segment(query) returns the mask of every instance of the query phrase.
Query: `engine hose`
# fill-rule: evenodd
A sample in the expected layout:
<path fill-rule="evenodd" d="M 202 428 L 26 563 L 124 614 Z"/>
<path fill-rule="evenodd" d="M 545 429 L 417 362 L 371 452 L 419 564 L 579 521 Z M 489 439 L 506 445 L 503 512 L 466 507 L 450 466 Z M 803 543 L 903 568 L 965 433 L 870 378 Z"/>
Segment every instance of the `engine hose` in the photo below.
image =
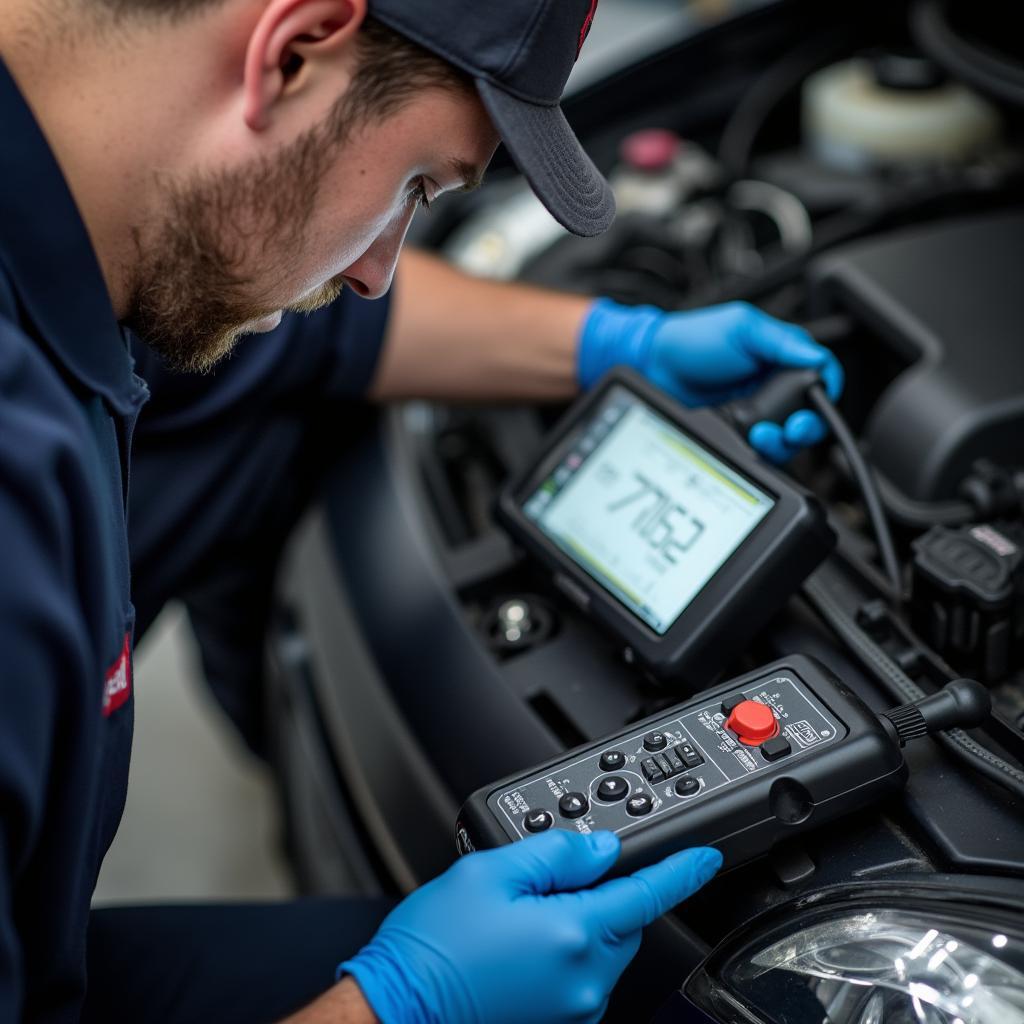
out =
<path fill-rule="evenodd" d="M 948 0 L 920 0 L 910 12 L 910 27 L 912 36 L 921 50 L 951 75 L 1000 100 L 1018 106 L 1024 106 L 1024 67 L 1011 57 L 975 45 L 955 32 L 948 16 Z"/>
<path fill-rule="evenodd" d="M 718 159 L 730 177 L 736 179 L 743 177 L 748 170 L 756 143 L 771 115 L 787 96 L 794 92 L 811 73 L 849 53 L 857 44 L 851 41 L 849 28 L 830 30 L 827 34 L 813 36 L 785 54 L 758 77 L 737 104 L 723 131 L 717 151 Z"/>
<path fill-rule="evenodd" d="M 974 506 L 964 500 L 949 500 L 938 502 L 922 502 L 906 497 L 889 480 L 876 470 L 875 479 L 882 502 L 890 516 L 904 525 L 917 528 L 926 528 L 937 525 L 952 526 L 970 522 L 977 514 Z"/>
<path fill-rule="evenodd" d="M 922 699 L 927 694 L 878 647 L 830 593 L 820 579 L 813 577 L 804 584 L 804 593 L 814 608 L 870 670 L 886 692 L 902 704 Z M 960 728 L 935 734 L 934 738 L 956 758 L 1019 798 L 1024 799 L 1024 772 L 978 743 Z"/>

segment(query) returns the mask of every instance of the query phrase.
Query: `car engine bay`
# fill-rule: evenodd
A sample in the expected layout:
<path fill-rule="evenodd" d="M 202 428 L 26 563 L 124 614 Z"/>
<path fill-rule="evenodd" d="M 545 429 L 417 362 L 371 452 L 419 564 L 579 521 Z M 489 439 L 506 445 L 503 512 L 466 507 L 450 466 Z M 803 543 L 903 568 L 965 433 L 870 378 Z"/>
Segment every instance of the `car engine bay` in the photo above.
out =
<path fill-rule="evenodd" d="M 414 241 L 473 274 L 676 310 L 742 300 L 804 327 L 839 357 L 847 376 L 839 407 L 873 473 L 898 563 L 900 588 L 887 576 L 869 513 L 842 446 L 827 441 L 798 456 L 785 471 L 824 506 L 838 546 L 756 635 L 705 679 L 655 679 L 562 592 L 497 523 L 493 509 L 506 482 L 527 468 L 562 409 L 410 403 L 378 413 L 353 412 L 351 447 L 329 479 L 320 512 L 295 541 L 269 652 L 275 760 L 287 811 L 291 859 L 308 891 L 400 892 L 429 878 L 453 860 L 457 806 L 474 790 L 633 725 L 725 680 L 795 653 L 815 657 L 875 712 L 926 697 L 961 676 L 984 683 L 994 710 L 983 728 L 945 732 L 908 748 L 909 781 L 904 792 L 775 846 L 768 855 L 731 869 L 653 929 L 618 993 L 608 1020 L 685 1020 L 680 987 L 715 1021 L 848 1024 L 1024 1021 L 1024 763 L 1024 123 L 1024 59 L 1006 51 L 1014 13 L 1002 2 L 794 3 L 766 5 L 711 26 L 577 93 L 565 110 L 615 189 L 621 213 L 610 231 L 596 240 L 569 237 L 551 221 L 509 165 L 481 189 L 416 224 Z M 956 975 L 999 995 L 987 1004 L 926 997 L 841 950 L 919 939 L 926 924 L 928 958 L 982 950 Z M 849 922 L 840 939 L 825 934 L 830 921 Z M 787 941 L 790 969 L 772 969 Z"/>

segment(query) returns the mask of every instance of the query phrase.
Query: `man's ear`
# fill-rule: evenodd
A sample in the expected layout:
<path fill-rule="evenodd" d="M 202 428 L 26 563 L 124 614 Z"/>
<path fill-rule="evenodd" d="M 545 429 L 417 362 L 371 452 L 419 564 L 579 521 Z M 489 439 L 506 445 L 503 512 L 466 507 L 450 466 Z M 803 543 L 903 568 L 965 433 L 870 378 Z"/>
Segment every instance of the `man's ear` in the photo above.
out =
<path fill-rule="evenodd" d="M 251 33 L 246 52 L 244 75 L 244 115 L 247 126 L 254 131 L 263 131 L 269 126 L 275 105 L 301 83 L 310 60 L 318 57 L 332 57 L 354 41 L 367 13 L 367 0 L 270 0 Z"/>

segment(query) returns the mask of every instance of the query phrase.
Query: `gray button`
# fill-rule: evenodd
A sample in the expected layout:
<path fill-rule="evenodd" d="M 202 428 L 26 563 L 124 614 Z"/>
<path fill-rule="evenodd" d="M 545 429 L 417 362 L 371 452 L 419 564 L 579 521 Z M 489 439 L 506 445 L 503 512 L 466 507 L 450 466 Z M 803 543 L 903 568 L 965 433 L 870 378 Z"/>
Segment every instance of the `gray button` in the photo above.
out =
<path fill-rule="evenodd" d="M 675 748 L 677 753 L 680 757 L 687 768 L 691 768 L 699 766 L 705 763 L 703 758 L 690 743 L 684 743 Z"/>
<path fill-rule="evenodd" d="M 563 817 L 574 819 L 586 814 L 589 808 L 589 804 L 584 794 L 577 792 L 569 792 L 562 796 L 559 802 L 559 811 Z"/>
<path fill-rule="evenodd" d="M 684 797 L 695 795 L 700 789 L 700 782 L 696 778 L 685 776 L 677 781 L 675 787 L 675 791 L 679 796 Z"/>
<path fill-rule="evenodd" d="M 645 794 L 639 794 L 629 798 L 626 804 L 627 813 L 631 816 L 638 817 L 648 814 L 653 809 L 653 803 L 650 797 Z"/>
<path fill-rule="evenodd" d="M 774 761 L 791 753 L 791 747 L 787 739 L 781 736 L 777 736 L 767 740 L 761 744 L 761 752 L 765 759 L 769 761 Z"/>
<path fill-rule="evenodd" d="M 528 811 L 524 817 L 524 826 L 526 830 L 532 833 L 537 833 L 542 832 L 550 828 L 554 823 L 554 819 L 552 814 L 545 809 Z"/>
<path fill-rule="evenodd" d="M 667 740 L 664 734 L 655 731 L 649 733 L 644 737 L 643 742 L 644 748 L 651 752 L 663 750 L 667 745 Z"/>
<path fill-rule="evenodd" d="M 602 780 L 597 789 L 597 795 L 601 800 L 609 802 L 615 802 L 624 798 L 629 793 L 629 786 L 624 778 L 617 776 L 609 776 Z"/>

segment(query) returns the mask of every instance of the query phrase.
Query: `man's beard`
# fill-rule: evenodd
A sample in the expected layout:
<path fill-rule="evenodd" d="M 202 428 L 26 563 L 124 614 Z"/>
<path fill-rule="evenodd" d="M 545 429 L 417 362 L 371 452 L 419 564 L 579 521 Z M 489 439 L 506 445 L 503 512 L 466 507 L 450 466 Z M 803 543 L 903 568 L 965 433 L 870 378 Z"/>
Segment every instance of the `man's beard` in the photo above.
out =
<path fill-rule="evenodd" d="M 132 275 L 131 301 L 124 322 L 174 369 L 189 372 L 206 372 L 231 351 L 247 327 L 278 312 L 280 307 L 268 308 L 252 298 L 256 283 L 241 268 L 259 266 L 265 280 L 275 271 L 268 249 L 276 253 L 279 273 L 290 252 L 301 253 L 306 230 L 312 218 L 319 184 L 338 146 L 322 126 L 313 129 L 273 158 L 265 158 L 248 168 L 198 176 L 186 184 L 166 184 L 167 212 L 161 225 L 147 237 L 136 231 L 138 259 Z M 309 313 L 334 301 L 344 288 L 339 276 L 288 307 Z"/>

